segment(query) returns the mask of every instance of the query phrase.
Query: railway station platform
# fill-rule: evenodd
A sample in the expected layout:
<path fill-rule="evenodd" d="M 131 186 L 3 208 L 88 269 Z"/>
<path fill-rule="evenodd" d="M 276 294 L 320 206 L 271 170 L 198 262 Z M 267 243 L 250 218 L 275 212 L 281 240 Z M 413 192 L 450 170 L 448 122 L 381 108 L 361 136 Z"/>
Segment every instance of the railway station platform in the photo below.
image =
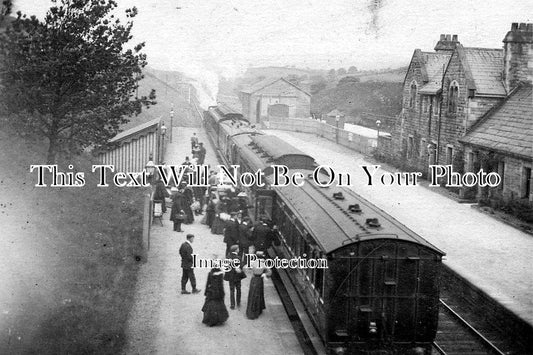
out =
<path fill-rule="evenodd" d="M 391 215 L 399 221 L 446 253 L 444 264 L 494 299 L 503 306 L 533 326 L 533 276 L 530 265 L 533 254 L 533 237 L 504 223 L 494 219 L 474 209 L 468 204 L 460 204 L 428 188 L 421 186 L 385 186 L 378 183 L 368 187 L 368 178 L 360 165 L 369 165 L 370 172 L 374 164 L 364 160 L 364 155 L 311 134 L 266 129 L 266 133 L 278 136 L 313 157 L 319 165 L 329 165 L 337 172 L 348 173 L 352 176 L 351 189 Z M 379 178 L 385 170 L 379 170 L 375 176 Z"/>
<path fill-rule="evenodd" d="M 191 225 L 182 225 L 183 233 L 174 232 L 169 217 L 170 210 L 163 216 L 163 227 L 157 222 L 152 226 L 150 246 L 147 262 L 141 266 L 137 283 L 134 305 L 130 313 L 127 328 L 127 336 L 124 354 L 178 354 L 183 355 L 210 354 L 302 354 L 301 348 L 281 301 L 271 280 L 265 278 L 265 294 L 266 308 L 258 319 L 248 320 L 245 315 L 248 291 L 251 275 L 248 270 L 248 277 L 242 281 L 242 294 L 241 307 L 234 310 L 229 309 L 229 289 L 228 282 L 224 281 L 225 293 L 225 301 L 229 314 L 229 318 L 224 325 L 209 327 L 202 323 L 203 314 L 201 310 L 205 299 L 203 295 L 209 269 L 195 269 L 197 287 L 201 289 L 201 293 L 182 295 L 180 283 L 182 273 L 179 247 L 186 239 L 186 234 L 191 233 L 195 235 L 193 246 L 194 252 L 201 258 L 223 258 L 226 246 L 223 242 L 223 236 L 212 234 L 208 228 L 200 223 L 201 216 L 195 216 L 195 222 Z M 213 166 L 218 164 L 215 154 L 204 131 L 199 128 L 173 127 L 173 142 L 167 147 L 166 164 L 181 164 L 190 153 L 190 138 L 194 131 L 207 149 L 206 164 Z"/>

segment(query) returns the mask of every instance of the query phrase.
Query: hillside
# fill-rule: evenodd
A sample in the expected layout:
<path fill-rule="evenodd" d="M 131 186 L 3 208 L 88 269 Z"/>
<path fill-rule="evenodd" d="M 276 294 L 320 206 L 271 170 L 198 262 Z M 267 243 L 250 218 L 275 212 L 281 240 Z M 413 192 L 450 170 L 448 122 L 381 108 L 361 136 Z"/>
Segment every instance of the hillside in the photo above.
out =
<path fill-rule="evenodd" d="M 75 171 L 85 171 L 87 186 L 63 188 L 34 187 L 37 181 L 37 172 L 30 173 L 30 165 L 46 162 L 46 147 L 43 140 L 19 133 L 8 125 L 4 117 L 0 117 L 0 224 L 2 228 L 0 243 L 3 251 L 0 296 L 2 307 L 2 319 L 0 341 L 0 354 L 68 354 L 94 353 L 105 354 L 118 353 L 124 341 L 124 326 L 131 302 L 137 274 L 137 257 L 140 253 L 142 217 L 142 189 L 96 188 L 95 176 L 91 172 L 91 156 L 83 156 L 58 164 L 64 168 L 71 162 Z"/>
<path fill-rule="evenodd" d="M 272 78 L 277 77 L 287 77 L 292 75 L 299 76 L 308 75 L 306 76 L 321 75 L 325 75 L 327 71 L 321 70 L 309 69 L 305 69 L 293 67 L 282 67 L 271 66 L 267 67 L 251 67 L 247 69 L 243 76 L 244 79 L 248 79 L 250 78 L 254 79 L 258 77 Z"/>
<path fill-rule="evenodd" d="M 346 115 L 352 117 L 356 123 L 368 126 L 374 128 L 375 120 L 374 115 L 380 115 L 392 117 L 398 115 L 401 110 L 401 104 L 402 84 L 393 82 L 372 82 L 352 82 L 337 86 L 333 88 L 323 90 L 313 95 L 311 99 L 311 112 L 318 115 L 327 113 L 334 109 L 338 109 Z M 380 118 L 384 129 L 390 128 L 394 123 L 392 119 Z M 369 112 L 372 115 L 364 115 Z"/>
<path fill-rule="evenodd" d="M 409 67 L 402 67 L 395 69 L 390 69 L 375 71 L 362 71 L 355 74 L 348 74 L 359 78 L 361 82 L 373 81 L 378 82 L 388 82 L 403 83 L 406 74 Z"/>
<path fill-rule="evenodd" d="M 138 116 L 131 118 L 129 123 L 121 128 L 125 130 L 156 118 L 162 117 L 166 124 L 168 125 L 170 121 L 170 113 L 173 103 L 174 107 L 174 126 L 197 126 L 199 122 L 192 107 L 188 104 L 189 91 L 188 89 L 189 85 L 185 84 L 189 79 L 185 77 L 179 72 L 166 71 L 162 71 L 146 67 L 143 73 L 144 77 L 139 84 L 138 96 L 147 96 L 153 88 L 156 90 L 156 104 L 147 109 L 143 109 L 143 112 Z M 194 95 L 193 91 L 190 95 Z"/>

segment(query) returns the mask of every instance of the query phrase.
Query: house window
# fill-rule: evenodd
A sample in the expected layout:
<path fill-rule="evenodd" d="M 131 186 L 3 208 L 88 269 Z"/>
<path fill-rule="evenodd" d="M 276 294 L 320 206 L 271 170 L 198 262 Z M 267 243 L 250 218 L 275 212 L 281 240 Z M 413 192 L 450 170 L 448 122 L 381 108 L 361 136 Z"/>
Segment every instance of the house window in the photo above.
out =
<path fill-rule="evenodd" d="M 467 164 L 468 168 L 466 169 L 470 172 L 472 172 L 474 168 L 474 154 L 473 152 L 469 152 L 468 155 L 468 160 Z"/>
<path fill-rule="evenodd" d="M 425 152 L 427 152 L 426 140 L 424 137 L 422 140 L 421 138 L 420 151 L 420 155 L 421 159 L 423 157 Z"/>
<path fill-rule="evenodd" d="M 446 165 L 451 165 L 453 161 L 453 146 L 449 146 L 449 144 L 446 148 Z"/>
<path fill-rule="evenodd" d="M 529 196 L 531 192 L 531 173 L 532 169 L 528 167 L 524 167 L 523 169 L 523 173 L 522 194 L 521 198 L 529 198 Z"/>
<path fill-rule="evenodd" d="M 407 153 L 407 157 L 410 158 L 413 156 L 414 142 L 414 140 L 412 136 L 409 136 L 408 142 Z"/>
<path fill-rule="evenodd" d="M 458 85 L 456 81 L 454 81 L 450 84 L 448 92 L 448 112 L 453 114 L 457 113 L 458 90 Z"/>
<path fill-rule="evenodd" d="M 425 95 L 423 97 L 423 113 L 428 113 L 429 111 L 429 96 Z"/>
<path fill-rule="evenodd" d="M 432 98 L 433 102 L 433 113 L 434 115 L 438 115 L 440 106 L 440 101 L 438 97 L 436 96 L 435 96 Z"/>
<path fill-rule="evenodd" d="M 414 81 L 411 83 L 410 90 L 410 96 L 409 105 L 410 109 L 415 107 L 417 90 L 417 85 L 416 81 Z"/>
<path fill-rule="evenodd" d="M 502 161 L 501 160 L 498 164 L 498 173 L 501 178 L 501 181 L 499 186 L 497 187 L 501 190 L 503 190 L 504 185 L 505 169 L 505 163 Z"/>

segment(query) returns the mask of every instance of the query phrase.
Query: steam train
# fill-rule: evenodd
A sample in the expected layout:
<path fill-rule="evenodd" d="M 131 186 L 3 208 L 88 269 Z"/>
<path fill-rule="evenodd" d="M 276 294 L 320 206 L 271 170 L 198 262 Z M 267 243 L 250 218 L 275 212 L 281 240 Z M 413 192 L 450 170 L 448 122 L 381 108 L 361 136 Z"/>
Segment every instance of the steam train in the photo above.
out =
<path fill-rule="evenodd" d="M 254 172 L 260 169 L 265 173 L 267 182 L 272 182 L 272 165 L 284 165 L 308 178 L 302 186 L 290 186 L 251 187 L 248 195 L 252 197 L 250 216 L 268 216 L 279 228 L 281 245 L 273 247 L 280 258 L 327 259 L 328 268 L 288 269 L 288 275 L 307 311 L 329 354 L 430 354 L 438 323 L 439 277 L 443 252 L 404 226 L 392 217 L 349 189 L 336 186 L 323 187 L 310 177 L 317 166 L 313 158 L 277 137 L 265 134 L 252 125 L 239 113 L 224 105 L 209 107 L 204 116 L 204 122 L 208 135 L 226 164 L 240 165 L 240 170 Z"/>

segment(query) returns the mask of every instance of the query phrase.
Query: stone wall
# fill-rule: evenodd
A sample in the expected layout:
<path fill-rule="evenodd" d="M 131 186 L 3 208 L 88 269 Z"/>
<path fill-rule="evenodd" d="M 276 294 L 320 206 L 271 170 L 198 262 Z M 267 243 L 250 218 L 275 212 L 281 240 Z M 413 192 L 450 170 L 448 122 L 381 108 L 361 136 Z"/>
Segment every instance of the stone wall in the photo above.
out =
<path fill-rule="evenodd" d="M 483 169 L 485 172 L 492 171 L 499 173 L 502 179 L 500 186 L 492 188 L 479 188 L 477 192 L 477 198 L 486 199 L 490 199 L 506 203 L 512 200 L 528 200 L 533 204 L 533 177 L 530 178 L 530 192 L 529 196 L 524 196 L 525 186 L 527 180 L 525 168 L 533 169 L 533 162 L 511 156 L 498 155 L 494 155 L 489 165 L 480 161 L 480 155 L 489 156 L 491 153 L 485 150 L 479 150 L 470 146 L 465 146 L 465 159 L 468 171 L 476 173 L 478 169 Z"/>
<path fill-rule="evenodd" d="M 374 151 L 377 144 L 376 138 L 370 138 L 351 132 L 341 129 L 336 129 L 335 127 L 319 121 L 311 119 L 301 119 L 297 118 L 293 119 L 280 119 L 271 117 L 269 121 L 265 121 L 266 128 L 315 134 L 318 136 L 323 137 L 333 142 L 338 141 L 339 144 L 364 154 L 372 154 Z"/>

